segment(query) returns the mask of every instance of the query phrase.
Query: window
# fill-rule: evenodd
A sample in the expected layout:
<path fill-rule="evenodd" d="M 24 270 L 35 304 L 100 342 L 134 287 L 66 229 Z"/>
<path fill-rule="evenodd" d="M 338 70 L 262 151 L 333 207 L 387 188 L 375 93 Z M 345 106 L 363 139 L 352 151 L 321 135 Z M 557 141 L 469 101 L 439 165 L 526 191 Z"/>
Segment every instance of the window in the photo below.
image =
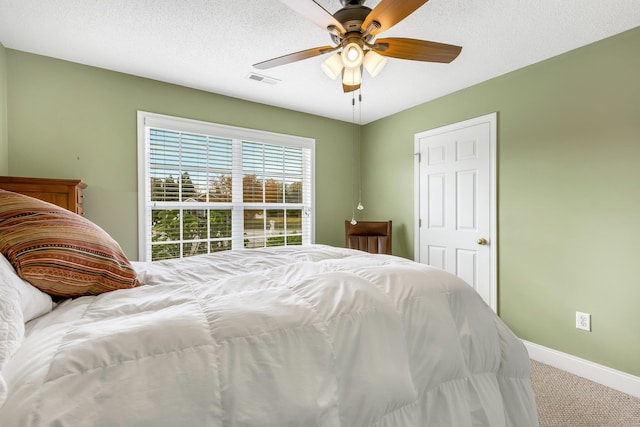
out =
<path fill-rule="evenodd" d="M 143 112 L 138 112 L 139 192 L 139 260 L 158 260 L 196 255 L 234 249 L 273 246 L 311 244 L 313 240 L 313 172 L 315 143 L 313 139 L 233 127 Z"/>

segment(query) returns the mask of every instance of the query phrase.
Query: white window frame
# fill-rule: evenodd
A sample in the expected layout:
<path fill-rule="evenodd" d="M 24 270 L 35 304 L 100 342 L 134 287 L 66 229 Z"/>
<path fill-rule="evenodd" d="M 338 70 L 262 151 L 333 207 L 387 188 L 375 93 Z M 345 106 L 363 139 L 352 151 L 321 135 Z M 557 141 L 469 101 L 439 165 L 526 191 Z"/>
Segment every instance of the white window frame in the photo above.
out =
<path fill-rule="evenodd" d="M 177 117 L 142 111 L 137 111 L 138 184 L 138 256 L 140 261 L 150 261 L 151 251 L 150 221 L 152 208 L 155 202 L 151 202 L 149 132 L 151 128 L 172 131 L 206 135 L 232 140 L 234 144 L 234 174 L 233 193 L 242 195 L 242 164 L 237 165 L 236 160 L 242 161 L 237 152 L 243 141 L 304 148 L 309 149 L 311 154 L 310 165 L 311 182 L 303 190 L 309 194 L 303 209 L 303 216 L 307 216 L 307 231 L 303 235 L 302 245 L 315 243 L 315 139 L 252 129 L 231 126 L 184 118 Z M 260 209 L 282 208 L 286 209 L 286 205 L 264 203 L 256 204 L 238 202 L 235 196 L 233 203 L 209 203 L 201 208 L 210 208 L 214 205 L 223 208 L 232 208 L 232 250 L 244 248 L 243 219 L 244 208 L 252 209 L 252 205 L 259 205 Z M 187 208 L 193 208 L 192 204 L 180 203 Z"/>

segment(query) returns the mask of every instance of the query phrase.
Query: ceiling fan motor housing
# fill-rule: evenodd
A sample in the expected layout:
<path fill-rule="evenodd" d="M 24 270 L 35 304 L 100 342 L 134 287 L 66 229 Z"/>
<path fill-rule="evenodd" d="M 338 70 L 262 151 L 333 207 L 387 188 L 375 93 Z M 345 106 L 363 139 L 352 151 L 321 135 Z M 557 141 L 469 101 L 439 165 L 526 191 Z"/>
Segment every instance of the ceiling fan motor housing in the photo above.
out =
<path fill-rule="evenodd" d="M 357 32 L 361 34 L 362 28 L 362 24 L 371 11 L 369 7 L 360 4 L 362 1 L 355 1 L 351 2 L 347 0 L 342 0 L 342 3 L 348 3 L 345 7 L 337 11 L 333 16 L 337 20 L 342 24 L 346 31 L 345 39 L 349 33 Z M 335 44 L 339 44 L 342 42 L 342 38 L 334 34 L 330 35 Z M 372 37 L 369 34 L 364 40 L 367 41 Z"/>
<path fill-rule="evenodd" d="M 341 3 L 343 7 L 352 6 L 358 6 L 363 4 L 365 0 L 340 0 L 340 4 Z"/>

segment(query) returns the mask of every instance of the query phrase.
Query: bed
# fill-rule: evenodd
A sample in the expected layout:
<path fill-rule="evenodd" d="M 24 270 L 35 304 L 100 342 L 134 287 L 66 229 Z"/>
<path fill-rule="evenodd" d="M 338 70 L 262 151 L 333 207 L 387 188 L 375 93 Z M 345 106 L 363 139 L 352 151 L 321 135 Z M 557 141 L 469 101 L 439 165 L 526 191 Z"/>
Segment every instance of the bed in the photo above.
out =
<path fill-rule="evenodd" d="M 79 290 L 82 284 L 98 274 L 91 258 L 88 276 L 76 277 L 78 265 L 71 276 L 52 270 L 38 278 L 28 272 L 32 259 L 16 264 L 16 244 L 6 237 L 11 221 L 22 221 L 13 231 L 26 229 L 25 214 L 2 208 L 2 198 L 13 200 L 13 194 L 0 190 L 0 346 L 0 426 L 375 426 L 538 426 L 535 399 L 530 381 L 530 362 L 523 344 L 466 283 L 442 270 L 397 257 L 323 245 L 278 247 L 225 252 L 150 263 L 117 260 L 126 271 L 115 274 L 115 289 L 106 289 L 104 283 Z M 101 229 L 82 217 L 70 215 L 104 239 L 109 239 Z M 37 204 L 26 209 L 36 217 L 55 208 Z M 68 297 L 57 295 L 70 289 L 87 295 Z M 131 282 L 122 284 L 126 272 Z"/>

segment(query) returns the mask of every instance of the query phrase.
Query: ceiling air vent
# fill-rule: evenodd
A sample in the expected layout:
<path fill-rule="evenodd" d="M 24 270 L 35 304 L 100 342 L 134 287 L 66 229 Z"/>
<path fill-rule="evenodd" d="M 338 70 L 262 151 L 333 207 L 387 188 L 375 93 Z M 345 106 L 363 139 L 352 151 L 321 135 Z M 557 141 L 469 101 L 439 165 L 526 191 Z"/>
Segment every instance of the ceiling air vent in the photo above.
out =
<path fill-rule="evenodd" d="M 248 79 L 272 85 L 274 85 L 281 81 L 281 80 L 263 75 L 251 72 L 247 77 L 248 77 Z"/>

